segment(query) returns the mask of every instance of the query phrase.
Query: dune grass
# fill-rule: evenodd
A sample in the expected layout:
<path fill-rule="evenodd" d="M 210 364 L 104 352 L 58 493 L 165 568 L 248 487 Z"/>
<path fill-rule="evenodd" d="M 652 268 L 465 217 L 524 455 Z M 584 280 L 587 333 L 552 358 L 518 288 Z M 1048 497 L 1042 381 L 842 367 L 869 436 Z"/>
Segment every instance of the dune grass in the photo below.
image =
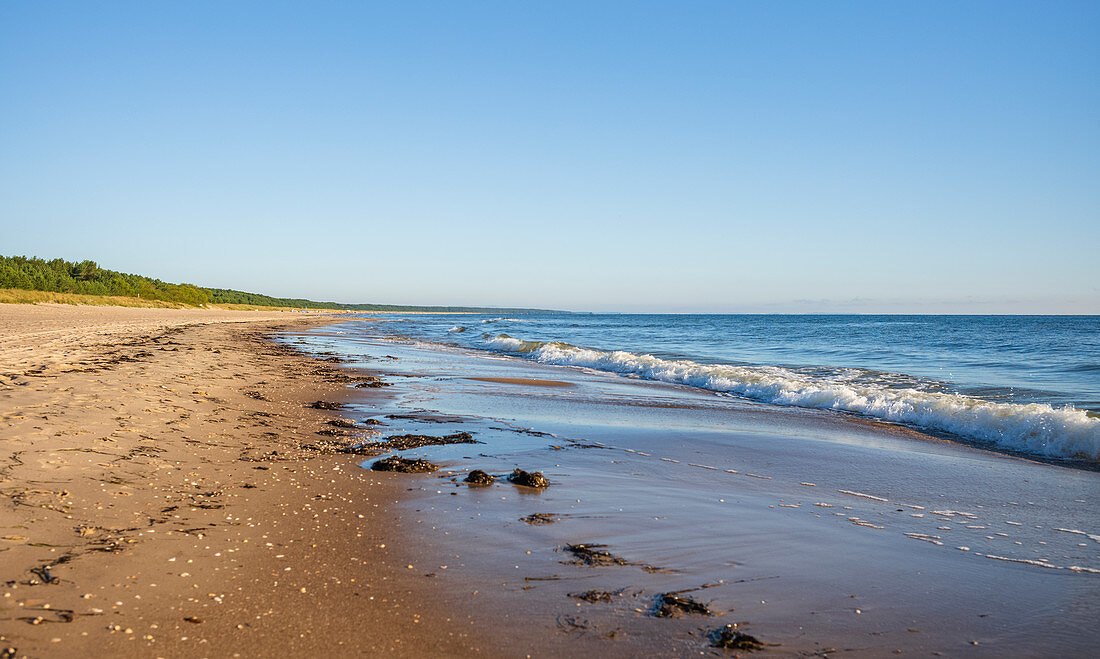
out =
<path fill-rule="evenodd" d="M 51 303 L 77 305 L 137 307 L 158 308 L 185 308 L 189 306 L 179 303 L 156 300 L 148 300 L 136 297 L 120 296 L 106 296 L 6 288 L 1 288 L 0 293 L 0 303 L 9 304 L 26 304 Z"/>
<path fill-rule="evenodd" d="M 0 304 L 33 304 L 46 303 L 76 305 L 182 309 L 211 308 L 231 310 L 260 311 L 280 311 L 292 309 L 290 307 L 274 307 L 243 304 L 209 304 L 202 307 L 175 302 L 142 299 L 138 297 L 93 295 L 30 290 L 11 288 L 0 288 Z"/>

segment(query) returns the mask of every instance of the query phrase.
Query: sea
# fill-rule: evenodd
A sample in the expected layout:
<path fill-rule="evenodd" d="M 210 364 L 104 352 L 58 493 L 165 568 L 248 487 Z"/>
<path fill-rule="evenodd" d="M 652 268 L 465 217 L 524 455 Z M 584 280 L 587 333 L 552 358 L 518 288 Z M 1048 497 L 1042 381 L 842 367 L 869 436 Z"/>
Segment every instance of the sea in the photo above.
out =
<path fill-rule="evenodd" d="M 826 315 L 547 314 L 507 315 L 399 315 L 372 325 L 372 331 L 391 338 L 507 356 L 567 368 L 591 369 L 625 377 L 670 383 L 773 405 L 823 409 L 904 425 L 991 449 L 1059 459 L 1100 461 L 1100 316 Z"/>

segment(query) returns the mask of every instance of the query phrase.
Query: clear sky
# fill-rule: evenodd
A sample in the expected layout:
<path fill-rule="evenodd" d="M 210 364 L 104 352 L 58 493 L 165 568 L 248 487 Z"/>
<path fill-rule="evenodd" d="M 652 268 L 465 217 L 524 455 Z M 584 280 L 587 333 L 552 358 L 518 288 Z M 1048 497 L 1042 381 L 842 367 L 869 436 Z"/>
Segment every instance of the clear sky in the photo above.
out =
<path fill-rule="evenodd" d="M 80 2 L 0 1 L 0 253 L 97 260 L 104 267 L 196 284 L 346 302 L 505 305 L 620 311 L 1100 312 L 1100 2 L 671 2 L 242 2 Z"/>

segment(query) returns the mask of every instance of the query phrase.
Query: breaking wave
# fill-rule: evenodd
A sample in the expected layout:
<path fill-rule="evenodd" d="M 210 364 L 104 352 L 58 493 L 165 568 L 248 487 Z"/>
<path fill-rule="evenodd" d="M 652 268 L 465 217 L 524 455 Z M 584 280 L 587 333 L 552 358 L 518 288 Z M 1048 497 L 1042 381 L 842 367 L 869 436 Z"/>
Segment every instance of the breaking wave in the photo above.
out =
<path fill-rule="evenodd" d="M 768 403 L 851 412 L 878 419 L 947 432 L 966 438 L 993 443 L 1000 448 L 1053 457 L 1100 461 L 1100 419 L 1072 407 L 1055 408 L 1048 404 L 998 403 L 954 393 L 888 385 L 900 376 L 857 369 L 814 369 L 813 373 L 783 367 L 702 364 L 687 360 L 673 360 L 621 351 L 600 351 L 558 342 L 526 341 L 502 334 L 484 339 L 487 346 L 493 350 L 520 354 L 546 364 L 578 366 L 714 391 L 730 393 Z"/>

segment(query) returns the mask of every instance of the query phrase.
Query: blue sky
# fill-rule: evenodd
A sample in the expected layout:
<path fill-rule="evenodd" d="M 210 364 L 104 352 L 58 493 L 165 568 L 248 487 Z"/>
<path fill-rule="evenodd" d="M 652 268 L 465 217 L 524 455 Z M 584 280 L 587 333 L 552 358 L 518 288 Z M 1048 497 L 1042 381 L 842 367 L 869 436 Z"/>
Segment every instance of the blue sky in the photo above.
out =
<path fill-rule="evenodd" d="M 787 311 L 1100 313 L 1100 2 L 262 2 L 7 2 L 0 4 L 0 253 L 96 260 L 106 267 L 197 284 L 347 302 L 512 305 L 612 311 Z"/>

